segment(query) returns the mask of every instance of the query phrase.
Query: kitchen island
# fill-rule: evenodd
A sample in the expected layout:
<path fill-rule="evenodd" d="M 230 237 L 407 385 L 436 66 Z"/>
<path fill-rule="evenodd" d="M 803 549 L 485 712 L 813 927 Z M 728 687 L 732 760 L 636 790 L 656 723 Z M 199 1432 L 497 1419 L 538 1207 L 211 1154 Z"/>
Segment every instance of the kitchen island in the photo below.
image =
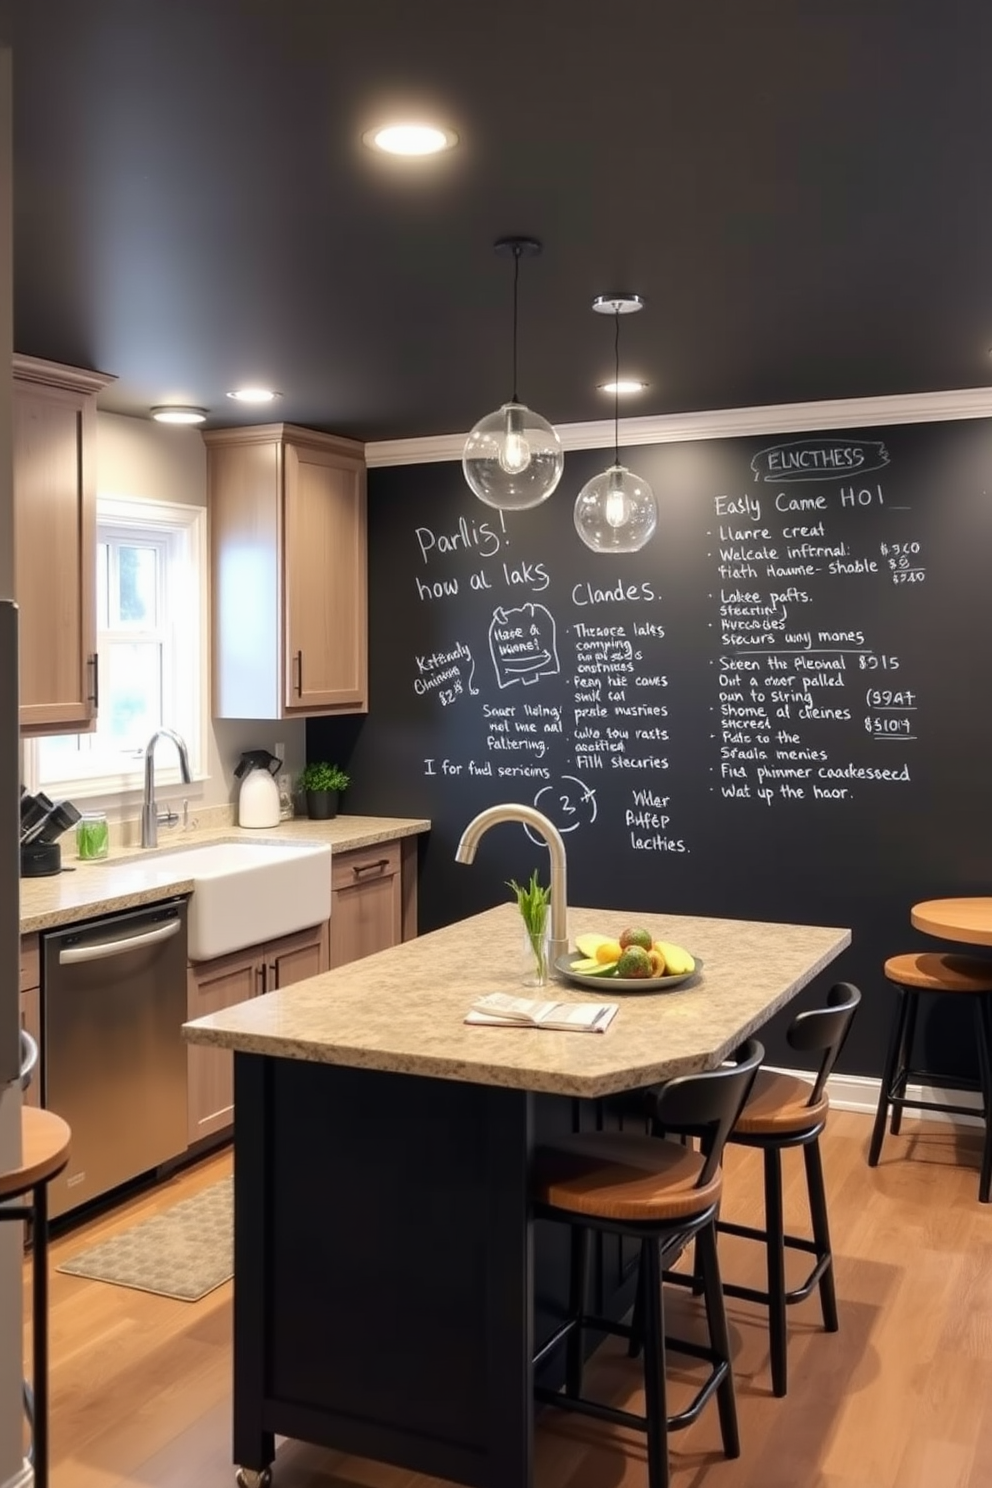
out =
<path fill-rule="evenodd" d="M 668 993 L 617 995 L 621 1008 L 606 1034 L 584 1034 L 465 1025 L 464 1017 L 475 997 L 494 990 L 518 991 L 522 923 L 514 905 L 503 905 L 364 960 L 185 1025 L 190 1041 L 234 1049 L 236 1058 L 234 1460 L 264 1478 L 279 1433 L 484 1488 L 532 1488 L 532 1358 L 536 1340 L 554 1325 L 564 1267 L 552 1235 L 535 1237 L 528 1195 L 529 1156 L 536 1141 L 603 1120 L 609 1099 L 680 1073 L 714 1067 L 824 969 L 851 941 L 845 929 L 658 915 L 647 919 L 653 935 L 685 945 L 703 965 L 696 977 Z M 589 930 L 614 935 L 644 914 L 570 908 L 569 939 Z M 623 1306 L 624 1267 L 619 1256 L 602 1298 L 605 1307 Z M 550 990 L 565 999 L 601 1001 L 611 996 L 606 982 L 601 992 L 560 984 Z"/>

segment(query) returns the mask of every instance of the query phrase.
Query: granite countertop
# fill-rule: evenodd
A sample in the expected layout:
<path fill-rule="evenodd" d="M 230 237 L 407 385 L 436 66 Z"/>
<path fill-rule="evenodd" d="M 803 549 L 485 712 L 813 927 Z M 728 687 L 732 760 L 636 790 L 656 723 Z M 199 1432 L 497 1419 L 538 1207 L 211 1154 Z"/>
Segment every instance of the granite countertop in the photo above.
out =
<path fill-rule="evenodd" d="M 106 859 L 88 862 L 75 859 L 71 835 L 67 833 L 62 854 L 64 866 L 75 870 L 48 877 L 20 879 L 20 927 L 22 935 L 193 891 L 193 881 L 169 866 L 167 854 L 214 842 L 246 840 L 289 841 L 312 841 L 330 844 L 333 851 L 356 849 L 429 831 L 431 822 L 421 819 L 340 815 L 329 821 L 315 821 L 303 818 L 280 822 L 277 827 L 261 830 L 241 829 L 229 823 L 182 832 L 161 830 L 157 849 L 112 848 Z"/>
<path fill-rule="evenodd" d="M 851 942 L 849 929 L 664 915 L 572 908 L 568 915 L 570 941 L 590 930 L 616 936 L 625 925 L 645 923 L 655 937 L 684 945 L 704 966 L 690 982 L 668 992 L 636 993 L 587 992 L 573 984 L 554 981 L 545 994 L 562 1000 L 617 1001 L 621 1009 L 604 1034 L 466 1025 L 463 1018 L 476 996 L 498 990 L 533 997 L 520 983 L 523 935 L 517 906 L 508 903 L 338 969 L 184 1025 L 189 1041 L 264 1055 L 594 1098 L 643 1086 L 677 1073 L 714 1067 L 748 1035 L 758 1029 Z"/>

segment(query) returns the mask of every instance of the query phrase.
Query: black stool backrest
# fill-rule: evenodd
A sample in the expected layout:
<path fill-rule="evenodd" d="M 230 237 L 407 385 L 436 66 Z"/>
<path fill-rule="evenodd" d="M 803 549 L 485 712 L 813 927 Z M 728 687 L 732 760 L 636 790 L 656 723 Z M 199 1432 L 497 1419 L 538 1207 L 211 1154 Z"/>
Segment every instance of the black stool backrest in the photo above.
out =
<path fill-rule="evenodd" d="M 764 1056 L 764 1048 L 756 1039 L 750 1039 L 733 1054 L 730 1061 L 711 1071 L 676 1077 L 651 1092 L 652 1128 L 655 1135 L 670 1134 L 698 1137 L 707 1160 L 696 1182 L 699 1187 L 709 1182 L 720 1162 L 723 1147 L 748 1097 L 758 1069 Z"/>
<path fill-rule="evenodd" d="M 859 990 L 850 983 L 842 982 L 834 985 L 828 994 L 826 1007 L 802 1012 L 795 1017 L 786 1034 L 789 1045 L 799 1051 L 820 1051 L 822 1055 L 815 1082 L 812 1087 L 808 1104 L 812 1105 L 820 1100 L 828 1077 L 834 1066 L 843 1046 L 861 998 Z"/>

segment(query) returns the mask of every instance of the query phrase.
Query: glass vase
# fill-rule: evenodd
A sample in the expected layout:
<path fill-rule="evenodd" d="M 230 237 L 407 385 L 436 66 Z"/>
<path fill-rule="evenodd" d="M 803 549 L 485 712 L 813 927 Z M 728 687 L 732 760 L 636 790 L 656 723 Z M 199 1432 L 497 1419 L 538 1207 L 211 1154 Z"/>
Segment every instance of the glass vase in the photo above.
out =
<path fill-rule="evenodd" d="M 524 924 L 522 932 L 521 965 L 522 970 L 521 981 L 524 986 L 530 988 L 545 988 L 549 982 L 549 948 L 547 918 L 546 912 L 539 926 Z"/>

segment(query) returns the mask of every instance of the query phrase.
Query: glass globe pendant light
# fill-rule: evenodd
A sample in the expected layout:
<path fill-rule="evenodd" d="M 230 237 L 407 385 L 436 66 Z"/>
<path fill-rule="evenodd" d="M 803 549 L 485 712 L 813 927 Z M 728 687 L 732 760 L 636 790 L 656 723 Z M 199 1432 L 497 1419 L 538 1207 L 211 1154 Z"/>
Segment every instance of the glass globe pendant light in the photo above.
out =
<path fill-rule="evenodd" d="M 644 546 L 654 533 L 657 523 L 657 507 L 650 485 L 621 464 L 619 458 L 619 327 L 621 314 L 634 313 L 643 307 L 642 297 L 630 294 L 599 295 L 592 305 L 597 313 L 614 315 L 615 324 L 614 435 L 614 462 L 609 468 L 592 478 L 580 491 L 574 507 L 574 523 L 580 538 L 592 551 L 610 553 L 636 552 Z"/>
<path fill-rule="evenodd" d="M 513 302 L 513 392 L 510 400 L 478 421 L 467 437 L 462 459 L 464 477 L 475 495 L 488 505 L 505 510 L 522 510 L 537 506 L 552 494 L 562 475 L 564 459 L 560 440 L 553 426 L 517 399 L 518 287 L 520 257 L 538 255 L 542 246 L 537 240 L 525 238 L 503 238 L 495 244 L 496 253 L 514 258 Z"/>

